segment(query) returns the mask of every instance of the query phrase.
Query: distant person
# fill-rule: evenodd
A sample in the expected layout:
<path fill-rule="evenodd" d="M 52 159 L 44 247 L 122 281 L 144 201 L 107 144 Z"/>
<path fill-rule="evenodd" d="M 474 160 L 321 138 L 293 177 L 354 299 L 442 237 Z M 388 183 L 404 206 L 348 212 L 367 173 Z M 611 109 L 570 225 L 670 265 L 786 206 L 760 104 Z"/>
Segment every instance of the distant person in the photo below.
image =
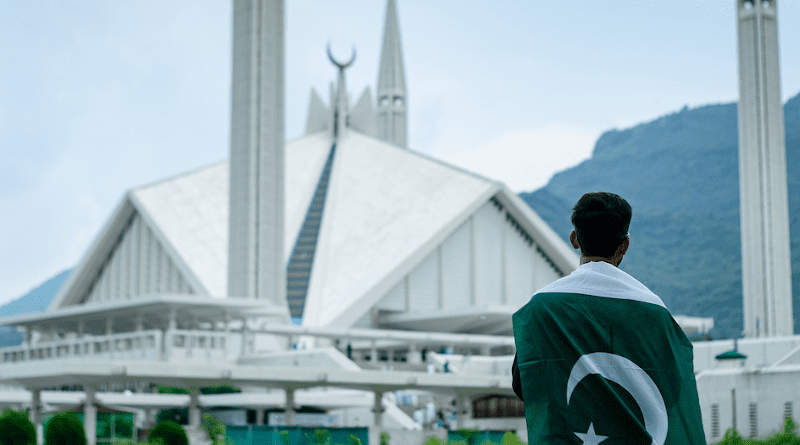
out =
<path fill-rule="evenodd" d="M 574 249 L 580 249 L 580 266 L 571 274 L 540 289 L 529 302 L 512 316 L 517 351 L 512 368 L 514 392 L 524 401 L 529 444 L 625 444 L 692 445 L 705 443 L 692 360 L 692 345 L 658 297 L 640 282 L 618 268 L 630 245 L 628 230 L 632 214 L 630 204 L 616 194 L 601 192 L 584 194 L 573 208 L 571 219 L 574 228 L 569 237 Z"/>

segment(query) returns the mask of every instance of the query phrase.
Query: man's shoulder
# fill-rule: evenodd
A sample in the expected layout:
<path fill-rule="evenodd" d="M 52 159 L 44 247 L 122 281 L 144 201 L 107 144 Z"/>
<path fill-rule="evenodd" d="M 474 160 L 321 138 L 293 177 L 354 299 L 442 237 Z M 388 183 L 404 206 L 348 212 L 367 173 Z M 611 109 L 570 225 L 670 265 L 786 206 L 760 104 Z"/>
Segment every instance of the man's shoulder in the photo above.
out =
<path fill-rule="evenodd" d="M 559 279 L 541 288 L 533 295 L 532 299 L 543 294 L 577 294 L 608 298 L 639 301 L 652 304 L 666 308 L 662 300 L 646 286 L 627 273 L 613 265 L 602 262 L 592 262 L 584 264 L 567 276 Z"/>

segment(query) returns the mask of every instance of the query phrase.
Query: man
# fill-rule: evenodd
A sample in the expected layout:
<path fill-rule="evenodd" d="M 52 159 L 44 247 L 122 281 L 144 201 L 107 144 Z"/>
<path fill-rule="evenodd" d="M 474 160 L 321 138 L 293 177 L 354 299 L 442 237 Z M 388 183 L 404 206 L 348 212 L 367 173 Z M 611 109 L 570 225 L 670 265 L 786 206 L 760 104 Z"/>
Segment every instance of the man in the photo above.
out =
<path fill-rule="evenodd" d="M 580 266 L 573 273 L 542 288 L 512 317 L 517 353 L 513 366 L 514 390 L 524 402 L 529 444 L 659 444 L 691 445 L 705 443 L 692 362 L 692 346 L 659 298 L 640 282 L 618 268 L 630 245 L 628 230 L 632 214 L 631 206 L 617 194 L 601 192 L 584 194 L 573 208 L 570 240 L 573 247 L 580 250 Z"/>

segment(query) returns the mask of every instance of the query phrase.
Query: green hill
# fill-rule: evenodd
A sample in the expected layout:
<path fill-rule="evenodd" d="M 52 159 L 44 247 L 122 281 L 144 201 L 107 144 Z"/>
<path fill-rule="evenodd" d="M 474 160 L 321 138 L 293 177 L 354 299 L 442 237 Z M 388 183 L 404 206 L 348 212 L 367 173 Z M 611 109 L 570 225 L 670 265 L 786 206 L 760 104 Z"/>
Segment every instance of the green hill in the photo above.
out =
<path fill-rule="evenodd" d="M 25 295 L 14 300 L 0 307 L 0 317 L 4 317 L 35 312 L 43 312 L 50 303 L 72 270 L 68 269 L 49 279 L 32 290 Z M 12 327 L 6 326 L 0 326 L 0 347 L 19 345 L 23 340 L 22 333 Z"/>
<path fill-rule="evenodd" d="M 635 210 L 630 230 L 632 245 L 622 267 L 660 295 L 672 313 L 715 318 L 715 337 L 732 337 L 742 332 L 741 247 L 739 229 L 738 150 L 737 115 L 736 103 L 703 106 L 680 111 L 628 129 L 608 131 L 598 139 L 591 158 L 572 168 L 556 174 L 546 186 L 533 192 L 520 194 L 565 240 L 571 229 L 569 218 L 572 206 L 583 193 L 591 191 L 610 191 L 625 197 Z M 789 100 L 784 107 L 785 113 L 793 283 L 795 332 L 800 332 L 800 188 L 800 174 L 794 166 L 800 165 L 800 94 Z"/>

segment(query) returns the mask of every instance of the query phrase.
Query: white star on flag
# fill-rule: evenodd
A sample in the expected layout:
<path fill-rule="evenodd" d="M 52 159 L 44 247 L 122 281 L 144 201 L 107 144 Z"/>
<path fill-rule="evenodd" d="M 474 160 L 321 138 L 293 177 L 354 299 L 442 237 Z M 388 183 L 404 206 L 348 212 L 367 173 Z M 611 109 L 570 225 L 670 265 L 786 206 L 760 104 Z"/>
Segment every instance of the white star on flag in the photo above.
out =
<path fill-rule="evenodd" d="M 583 445 L 597 445 L 601 442 L 605 440 L 608 436 L 603 436 L 595 434 L 594 428 L 591 422 L 589 428 L 585 434 L 575 432 L 573 433 L 583 441 Z"/>

